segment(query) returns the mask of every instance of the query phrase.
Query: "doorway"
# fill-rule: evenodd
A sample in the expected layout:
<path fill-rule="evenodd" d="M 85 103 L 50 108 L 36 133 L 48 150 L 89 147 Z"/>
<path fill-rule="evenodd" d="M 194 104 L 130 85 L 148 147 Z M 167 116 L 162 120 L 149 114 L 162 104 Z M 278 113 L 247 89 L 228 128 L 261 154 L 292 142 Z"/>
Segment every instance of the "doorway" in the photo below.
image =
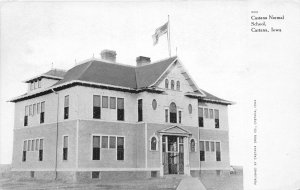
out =
<path fill-rule="evenodd" d="M 164 135 L 162 138 L 162 151 L 164 174 L 184 174 L 184 143 L 183 138 L 185 137 L 179 136 L 172 136 Z"/>

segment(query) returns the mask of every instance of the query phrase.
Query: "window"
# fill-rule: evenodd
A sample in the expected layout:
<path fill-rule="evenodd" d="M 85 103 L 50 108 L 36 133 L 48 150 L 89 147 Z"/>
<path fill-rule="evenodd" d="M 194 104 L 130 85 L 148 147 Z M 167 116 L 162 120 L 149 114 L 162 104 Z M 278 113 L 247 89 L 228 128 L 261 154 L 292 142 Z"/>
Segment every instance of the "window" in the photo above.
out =
<path fill-rule="evenodd" d="M 191 152 L 195 152 L 196 151 L 195 144 L 195 140 L 193 139 L 191 139 L 190 144 L 190 150 Z"/>
<path fill-rule="evenodd" d="M 33 140 L 31 140 L 31 151 L 34 151 L 34 147 L 35 141 Z"/>
<path fill-rule="evenodd" d="M 98 171 L 92 171 L 92 179 L 99 179 L 100 177 L 100 172 Z"/>
<path fill-rule="evenodd" d="M 27 141 L 26 139 L 23 143 L 23 148 L 22 161 L 25 162 L 26 160 L 26 153 L 27 145 Z"/>
<path fill-rule="evenodd" d="M 157 149 L 157 138 L 156 137 L 152 137 L 151 140 L 151 149 L 149 150 L 156 151 Z"/>
<path fill-rule="evenodd" d="M 117 137 L 117 160 L 124 160 L 124 137 Z"/>
<path fill-rule="evenodd" d="M 33 114 L 32 105 L 29 105 L 29 115 L 32 116 Z"/>
<path fill-rule="evenodd" d="M 33 104 L 33 115 L 37 114 L 36 113 L 36 104 Z"/>
<path fill-rule="evenodd" d="M 24 126 L 28 126 L 28 113 L 29 115 L 28 111 L 29 113 L 28 106 L 25 106 L 25 110 L 24 121 Z"/>
<path fill-rule="evenodd" d="M 215 128 L 219 128 L 219 110 L 214 110 L 215 112 Z"/>
<path fill-rule="evenodd" d="M 68 136 L 63 136 L 63 160 L 68 160 Z"/>
<path fill-rule="evenodd" d="M 44 123 L 45 111 L 45 102 L 41 102 L 41 108 L 40 119 L 40 123 Z"/>
<path fill-rule="evenodd" d="M 180 81 L 177 81 L 176 86 L 176 90 L 180 91 Z"/>
<path fill-rule="evenodd" d="M 117 120 L 122 121 L 124 121 L 124 98 L 117 98 Z"/>
<path fill-rule="evenodd" d="M 177 108 L 175 103 L 173 101 L 170 105 L 170 109 L 169 107 L 170 113 L 170 123 L 177 123 Z"/>
<path fill-rule="evenodd" d="M 209 151 L 210 147 L 209 149 L 209 141 L 205 141 L 205 145 L 206 151 Z"/>
<path fill-rule="evenodd" d="M 188 106 L 189 114 L 192 114 L 192 105 L 190 103 Z"/>
<path fill-rule="evenodd" d="M 35 150 L 38 151 L 39 147 L 39 139 L 36 139 L 35 144 L 36 142 L 35 146 Z"/>
<path fill-rule="evenodd" d="M 213 109 L 209 109 L 209 118 L 212 119 L 213 119 Z"/>
<path fill-rule="evenodd" d="M 165 122 L 168 122 L 168 109 L 165 109 Z"/>
<path fill-rule="evenodd" d="M 101 146 L 102 144 L 101 148 L 108 148 L 108 136 L 102 136 L 101 139 L 102 137 L 102 141 Z"/>
<path fill-rule="evenodd" d="M 93 152 L 92 159 L 95 160 L 100 160 L 100 136 L 93 136 Z"/>
<path fill-rule="evenodd" d="M 221 153 L 220 146 L 220 142 L 216 142 L 216 161 L 221 161 Z"/>
<path fill-rule="evenodd" d="M 35 81 L 34 84 L 34 88 L 35 90 L 38 86 L 37 81 Z"/>
<path fill-rule="evenodd" d="M 41 88 L 41 79 L 39 79 L 38 82 L 38 88 Z"/>
<path fill-rule="evenodd" d="M 204 112 L 205 118 L 208 118 L 208 108 L 204 108 Z"/>
<path fill-rule="evenodd" d="M 108 108 L 108 96 L 102 96 L 102 108 Z"/>
<path fill-rule="evenodd" d="M 101 113 L 100 100 L 100 96 L 98 95 L 93 95 L 93 118 L 96 119 L 100 119 L 101 117 Z"/>
<path fill-rule="evenodd" d="M 163 136 L 162 139 L 162 152 L 166 152 L 166 136 Z"/>
<path fill-rule="evenodd" d="M 69 117 L 69 95 L 67 95 L 66 97 L 65 95 L 64 104 L 64 119 L 68 119 Z"/>
<path fill-rule="evenodd" d="M 114 136 L 110 136 L 109 139 L 109 148 L 116 148 L 116 137 Z"/>
<path fill-rule="evenodd" d="M 179 123 L 181 123 L 182 117 L 182 111 L 179 111 L 178 114 L 179 114 L 179 118 L 177 119 L 179 119 Z"/>
<path fill-rule="evenodd" d="M 200 161 L 205 161 L 205 152 L 204 145 L 204 141 L 200 141 L 199 145 L 200 147 Z"/>
<path fill-rule="evenodd" d="M 114 97 L 110 97 L 110 109 L 116 109 L 116 98 Z"/>
<path fill-rule="evenodd" d="M 154 99 L 153 98 L 152 105 L 153 110 L 156 110 L 157 106 L 157 101 Z"/>
<path fill-rule="evenodd" d="M 40 103 L 37 103 L 37 114 L 40 114 Z"/>
<path fill-rule="evenodd" d="M 171 80 L 171 89 L 174 90 L 174 86 L 175 86 L 174 80 Z"/>
<path fill-rule="evenodd" d="M 203 127 L 204 126 L 203 117 L 203 108 L 198 108 L 198 125 L 199 127 Z"/>
<path fill-rule="evenodd" d="M 143 101 L 144 100 L 140 99 L 138 101 L 138 121 L 143 121 Z"/>
<path fill-rule="evenodd" d="M 40 139 L 40 143 L 39 152 L 39 161 L 43 161 L 43 139 Z"/>
<path fill-rule="evenodd" d="M 211 141 L 213 142 L 209 142 L 211 143 L 210 147 L 211 145 L 211 152 L 214 152 L 215 150 L 215 142 Z"/>
<path fill-rule="evenodd" d="M 33 90 L 34 89 L 34 85 L 32 81 L 30 84 L 30 90 Z"/>
<path fill-rule="evenodd" d="M 169 80 L 167 79 L 165 79 L 165 88 L 168 89 L 169 87 Z"/>
<path fill-rule="evenodd" d="M 31 140 L 28 140 L 28 151 L 31 151 Z"/>

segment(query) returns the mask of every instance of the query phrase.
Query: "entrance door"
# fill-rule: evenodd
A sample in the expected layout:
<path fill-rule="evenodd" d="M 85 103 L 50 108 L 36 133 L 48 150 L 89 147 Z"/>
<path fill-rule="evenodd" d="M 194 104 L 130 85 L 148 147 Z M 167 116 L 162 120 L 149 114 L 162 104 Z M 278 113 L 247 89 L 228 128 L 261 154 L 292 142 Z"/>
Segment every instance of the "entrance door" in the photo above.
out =
<path fill-rule="evenodd" d="M 163 136 L 162 141 L 162 153 L 164 172 L 164 174 L 183 174 L 184 172 L 184 154 L 183 137 L 173 136 Z"/>

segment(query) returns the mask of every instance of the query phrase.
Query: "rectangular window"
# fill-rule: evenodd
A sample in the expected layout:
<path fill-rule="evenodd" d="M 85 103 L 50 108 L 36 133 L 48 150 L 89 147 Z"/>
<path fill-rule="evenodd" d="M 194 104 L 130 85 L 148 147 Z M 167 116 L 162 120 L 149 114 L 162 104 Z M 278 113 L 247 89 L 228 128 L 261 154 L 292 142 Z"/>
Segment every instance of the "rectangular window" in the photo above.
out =
<path fill-rule="evenodd" d="M 109 148 L 116 148 L 116 137 L 114 136 L 110 136 L 109 139 Z"/>
<path fill-rule="evenodd" d="M 39 79 L 38 82 L 38 88 L 41 88 L 41 79 Z"/>
<path fill-rule="evenodd" d="M 35 141 L 33 140 L 31 140 L 31 151 L 32 151 L 36 150 L 34 148 Z"/>
<path fill-rule="evenodd" d="M 182 112 L 180 111 L 178 112 L 179 116 L 178 115 L 179 119 L 179 123 L 181 123 L 182 116 Z"/>
<path fill-rule="evenodd" d="M 92 171 L 92 179 L 99 179 L 100 177 L 100 172 L 98 171 Z"/>
<path fill-rule="evenodd" d="M 32 116 L 33 114 L 33 112 L 32 105 L 29 105 L 29 115 Z"/>
<path fill-rule="evenodd" d="M 66 97 L 65 95 L 64 104 L 64 119 L 68 119 L 69 117 L 69 95 L 67 95 Z"/>
<path fill-rule="evenodd" d="M 100 160 L 100 136 L 93 136 L 93 152 L 92 159 L 95 160 Z"/>
<path fill-rule="evenodd" d="M 108 136 L 103 136 L 101 137 L 102 139 L 102 145 L 101 143 L 102 146 L 100 147 L 104 148 L 108 148 Z"/>
<path fill-rule="evenodd" d="M 215 142 L 212 141 L 210 146 L 211 148 L 211 152 L 214 152 L 215 150 Z"/>
<path fill-rule="evenodd" d="M 39 139 L 36 139 L 35 142 L 35 150 L 38 151 L 39 147 Z"/>
<path fill-rule="evenodd" d="M 138 121 L 143 121 L 143 101 L 144 100 L 140 99 L 138 101 Z"/>
<path fill-rule="evenodd" d="M 209 151 L 210 150 L 209 145 L 209 141 L 205 141 L 206 152 L 207 151 Z"/>
<path fill-rule="evenodd" d="M 38 85 L 36 80 L 34 83 L 34 89 L 38 88 Z"/>
<path fill-rule="evenodd" d="M 117 137 L 117 160 L 124 160 L 124 137 Z"/>
<path fill-rule="evenodd" d="M 24 126 L 28 126 L 28 113 L 29 115 L 28 111 L 29 113 L 28 106 L 25 106 L 25 110 L 24 121 Z"/>
<path fill-rule="evenodd" d="M 26 160 L 26 154 L 27 144 L 27 140 L 25 140 L 23 145 L 23 149 L 22 160 L 24 163 Z"/>
<path fill-rule="evenodd" d="M 165 122 L 168 122 L 168 111 L 169 110 L 165 109 Z"/>
<path fill-rule="evenodd" d="M 213 119 L 213 109 L 209 109 L 209 118 L 212 119 Z"/>
<path fill-rule="evenodd" d="M 215 128 L 219 128 L 219 110 L 214 110 L 215 112 Z"/>
<path fill-rule="evenodd" d="M 204 122 L 203 117 L 203 108 L 198 108 L 198 123 L 199 127 L 204 127 L 204 123 L 203 120 Z"/>
<path fill-rule="evenodd" d="M 40 114 L 40 103 L 37 103 L 37 114 Z"/>
<path fill-rule="evenodd" d="M 40 139 L 40 143 L 39 152 L 39 161 L 43 161 L 43 139 Z"/>
<path fill-rule="evenodd" d="M 26 150 L 31 151 L 31 140 L 28 140 L 28 149 Z"/>
<path fill-rule="evenodd" d="M 68 136 L 63 136 L 63 160 L 68 160 Z"/>
<path fill-rule="evenodd" d="M 41 108 L 40 119 L 40 123 L 44 123 L 45 111 L 45 102 L 41 102 Z"/>
<path fill-rule="evenodd" d="M 101 117 L 101 113 L 100 100 L 100 96 L 98 95 L 94 95 L 93 98 L 93 118 L 96 119 L 100 119 Z"/>
<path fill-rule="evenodd" d="M 117 98 L 117 120 L 122 121 L 124 121 L 124 98 Z"/>
<path fill-rule="evenodd" d="M 36 104 L 33 104 L 33 115 L 37 114 L 36 113 Z"/>
<path fill-rule="evenodd" d="M 204 114 L 205 118 L 208 118 L 208 108 L 204 108 Z"/>
<path fill-rule="evenodd" d="M 32 81 L 30 84 L 30 90 L 33 90 L 34 89 L 34 85 Z"/>
<path fill-rule="evenodd" d="M 220 142 L 216 142 L 216 161 L 221 161 L 221 153 L 220 146 Z"/>
<path fill-rule="evenodd" d="M 110 109 L 116 109 L 116 97 L 110 97 Z"/>
<path fill-rule="evenodd" d="M 102 96 L 102 108 L 108 108 L 108 96 Z"/>
<path fill-rule="evenodd" d="M 200 151 L 200 161 L 205 161 L 205 152 L 204 145 L 204 141 L 200 141 L 199 143 Z"/>

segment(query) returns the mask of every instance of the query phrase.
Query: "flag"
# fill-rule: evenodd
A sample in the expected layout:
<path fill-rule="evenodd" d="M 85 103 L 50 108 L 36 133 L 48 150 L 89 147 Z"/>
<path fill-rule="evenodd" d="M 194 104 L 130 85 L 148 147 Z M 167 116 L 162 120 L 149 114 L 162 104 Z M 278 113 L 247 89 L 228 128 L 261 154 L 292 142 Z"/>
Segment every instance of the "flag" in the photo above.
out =
<path fill-rule="evenodd" d="M 166 22 L 166 23 L 155 30 L 155 34 L 152 35 L 153 41 L 153 45 L 156 45 L 158 42 L 159 37 L 168 32 L 168 22 Z"/>

